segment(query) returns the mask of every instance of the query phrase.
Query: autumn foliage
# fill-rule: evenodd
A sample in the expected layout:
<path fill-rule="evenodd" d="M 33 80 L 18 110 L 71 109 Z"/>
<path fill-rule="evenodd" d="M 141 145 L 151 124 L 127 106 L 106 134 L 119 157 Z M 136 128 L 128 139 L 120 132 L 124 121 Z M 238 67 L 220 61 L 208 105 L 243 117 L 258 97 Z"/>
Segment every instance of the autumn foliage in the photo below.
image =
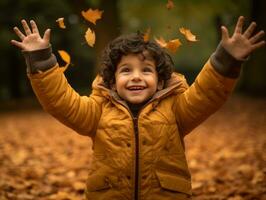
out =
<path fill-rule="evenodd" d="M 0 113 L 0 200 L 10 199 L 15 200 L 82 200 L 89 166 L 91 162 L 91 141 L 88 137 L 80 136 L 70 129 L 64 126 L 42 110 L 22 109 L 17 108 L 15 112 Z M 266 125 L 265 120 L 266 106 L 266 100 L 257 100 L 240 97 L 232 97 L 225 106 L 193 132 L 185 138 L 186 149 L 189 168 L 192 175 L 193 200 L 261 200 L 266 199 L 266 172 L 265 163 Z"/>

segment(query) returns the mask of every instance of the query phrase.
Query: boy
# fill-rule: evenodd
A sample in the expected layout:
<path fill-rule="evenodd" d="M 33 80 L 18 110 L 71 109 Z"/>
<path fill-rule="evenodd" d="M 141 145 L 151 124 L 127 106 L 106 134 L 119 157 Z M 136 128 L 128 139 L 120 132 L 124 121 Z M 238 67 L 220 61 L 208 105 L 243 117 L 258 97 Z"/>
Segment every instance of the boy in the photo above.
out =
<path fill-rule="evenodd" d="M 91 200 L 105 200 L 109 199 L 122 200 L 128 199 L 143 200 L 183 200 L 191 198 L 191 179 L 185 156 L 184 136 L 218 109 L 225 101 L 232 91 L 241 70 L 241 63 L 256 49 L 264 45 L 265 41 L 260 41 L 265 32 L 261 31 L 252 36 L 256 25 L 253 21 L 243 34 L 242 29 L 244 18 L 239 17 L 233 36 L 229 37 L 227 29 L 222 26 L 222 39 L 220 45 L 205 65 L 193 84 L 189 88 L 182 75 L 172 72 L 173 63 L 169 55 L 155 43 L 150 41 L 144 42 L 141 34 L 135 34 L 127 36 L 121 36 L 110 43 L 103 53 L 101 74 L 94 80 L 90 97 L 80 96 L 70 87 L 64 75 L 59 68 L 49 43 L 50 35 L 50 29 L 46 30 L 43 39 L 39 34 L 35 21 L 31 21 L 31 30 L 24 19 L 22 23 L 26 36 L 16 26 L 14 30 L 22 42 L 12 40 L 11 43 L 22 49 L 26 59 L 28 75 L 34 90 L 43 108 L 63 123 L 81 134 L 91 137 L 93 141 L 94 158 L 86 185 L 86 199 Z"/>

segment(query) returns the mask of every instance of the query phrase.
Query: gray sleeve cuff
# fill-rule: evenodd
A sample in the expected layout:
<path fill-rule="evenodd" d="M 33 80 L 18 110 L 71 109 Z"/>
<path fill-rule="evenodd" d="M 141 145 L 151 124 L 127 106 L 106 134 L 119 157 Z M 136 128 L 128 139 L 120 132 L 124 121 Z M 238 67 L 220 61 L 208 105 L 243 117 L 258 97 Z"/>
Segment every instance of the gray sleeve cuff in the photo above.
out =
<path fill-rule="evenodd" d="M 210 60 L 211 63 L 215 70 L 220 74 L 226 77 L 231 78 L 235 78 L 239 77 L 241 71 L 241 67 L 242 63 L 246 60 L 237 60 L 223 48 L 221 44 L 219 44 L 215 52 L 211 55 Z"/>
<path fill-rule="evenodd" d="M 39 72 L 37 71 L 45 71 L 51 68 L 56 65 L 57 61 L 55 56 L 52 52 L 51 44 L 50 46 L 44 49 L 37 50 L 31 51 L 22 51 L 23 54 L 25 58 L 27 67 L 27 73 L 29 73 L 34 74 Z"/>

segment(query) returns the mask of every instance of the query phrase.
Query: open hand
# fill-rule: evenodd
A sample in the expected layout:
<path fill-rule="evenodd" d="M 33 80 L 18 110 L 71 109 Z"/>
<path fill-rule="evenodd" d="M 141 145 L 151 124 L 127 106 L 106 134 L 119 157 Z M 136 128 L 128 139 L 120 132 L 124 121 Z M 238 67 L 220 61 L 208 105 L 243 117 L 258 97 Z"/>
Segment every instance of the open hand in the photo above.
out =
<path fill-rule="evenodd" d="M 240 16 L 237 23 L 233 34 L 230 38 L 227 28 L 224 26 L 221 27 L 222 31 L 222 39 L 221 43 L 224 48 L 236 59 L 238 60 L 242 60 L 249 56 L 253 51 L 265 45 L 265 41 L 260 39 L 264 36 L 264 31 L 260 31 L 255 34 L 256 35 L 253 34 L 256 26 L 256 22 L 252 22 L 246 30 L 242 34 L 242 30 L 244 22 L 244 17 Z"/>
<path fill-rule="evenodd" d="M 49 29 L 46 30 L 44 34 L 43 38 L 40 36 L 38 28 L 36 24 L 33 20 L 30 21 L 31 29 L 30 28 L 25 20 L 23 19 L 21 22 L 24 30 L 25 32 L 25 34 L 24 34 L 16 27 L 14 27 L 14 31 L 16 34 L 21 40 L 21 42 L 15 40 L 11 40 L 11 43 L 16 46 L 23 50 L 27 51 L 31 51 L 36 50 L 43 49 L 48 47 L 50 43 L 50 34 L 51 30 Z"/>

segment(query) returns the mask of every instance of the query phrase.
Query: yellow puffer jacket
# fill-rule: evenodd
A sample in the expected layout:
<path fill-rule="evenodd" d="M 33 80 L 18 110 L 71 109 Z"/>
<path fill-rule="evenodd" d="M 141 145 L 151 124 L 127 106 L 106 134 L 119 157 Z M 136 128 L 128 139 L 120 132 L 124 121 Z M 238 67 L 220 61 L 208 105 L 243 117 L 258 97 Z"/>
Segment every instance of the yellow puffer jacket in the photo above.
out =
<path fill-rule="evenodd" d="M 31 81 L 32 86 L 43 108 L 64 124 L 70 127 L 80 134 L 92 137 L 94 151 L 93 160 L 87 182 L 86 196 L 88 200 L 181 200 L 190 199 L 191 193 L 191 179 L 185 155 L 184 136 L 218 109 L 225 101 L 233 89 L 236 80 L 224 77 L 217 73 L 208 61 L 205 65 L 193 84 L 189 88 L 182 75 L 174 73 L 168 82 L 166 88 L 156 93 L 152 99 L 140 111 L 137 118 L 134 118 L 126 104 L 113 92 L 103 86 L 102 79 L 98 76 L 93 83 L 92 93 L 89 97 L 81 96 L 70 87 L 64 75 L 59 69 L 58 65 L 42 73 L 28 75 Z"/>

